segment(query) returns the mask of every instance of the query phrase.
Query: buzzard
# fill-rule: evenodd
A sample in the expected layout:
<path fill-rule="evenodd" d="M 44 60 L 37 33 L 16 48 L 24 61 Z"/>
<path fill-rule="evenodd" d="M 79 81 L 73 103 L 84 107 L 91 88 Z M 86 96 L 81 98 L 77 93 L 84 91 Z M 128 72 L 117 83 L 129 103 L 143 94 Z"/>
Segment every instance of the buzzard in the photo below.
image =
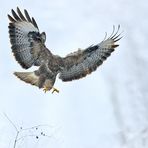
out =
<path fill-rule="evenodd" d="M 10 21 L 8 28 L 9 28 L 9 33 L 12 51 L 16 60 L 22 67 L 22 68 L 27 69 L 33 66 L 39 66 L 39 68 L 32 72 L 13 72 L 19 79 L 43 89 L 45 92 L 52 89 L 52 93 L 55 92 L 59 92 L 59 90 L 53 87 L 56 79 L 57 74 L 59 74 L 59 78 L 64 82 L 69 81 L 76 80 L 86 76 L 97 69 L 111 54 L 115 48 L 119 46 L 119 45 L 115 43 L 123 37 L 120 37 L 121 33 L 119 33 L 120 26 L 119 25 L 116 32 L 113 25 L 113 31 L 110 37 L 106 38 L 107 33 L 104 40 L 96 45 L 92 45 L 85 49 L 79 49 L 75 52 L 71 53 L 64 57 L 62 57 L 55 55 L 45 46 L 46 36 L 45 32 L 40 33 L 38 26 L 34 18 L 29 16 L 27 10 L 24 10 L 24 15 L 17 6 L 17 11 L 11 10 L 12 16 L 8 14 L 8 17 Z"/>

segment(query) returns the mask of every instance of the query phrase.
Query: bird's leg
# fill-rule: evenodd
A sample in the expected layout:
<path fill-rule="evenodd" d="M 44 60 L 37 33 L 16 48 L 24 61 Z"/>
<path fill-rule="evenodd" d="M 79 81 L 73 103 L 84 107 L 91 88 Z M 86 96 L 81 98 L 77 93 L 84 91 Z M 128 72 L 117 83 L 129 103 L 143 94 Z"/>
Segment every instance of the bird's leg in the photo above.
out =
<path fill-rule="evenodd" d="M 53 91 L 52 89 L 52 94 L 55 92 L 59 93 L 59 90 L 53 87 L 52 86 Z M 48 87 L 44 86 L 43 90 L 45 93 L 50 90 Z"/>
<path fill-rule="evenodd" d="M 44 93 L 45 93 L 49 90 L 45 85 L 43 89 Z"/>
<path fill-rule="evenodd" d="M 59 93 L 59 90 L 53 87 L 52 86 L 53 91 L 52 89 L 52 94 L 55 92 Z"/>

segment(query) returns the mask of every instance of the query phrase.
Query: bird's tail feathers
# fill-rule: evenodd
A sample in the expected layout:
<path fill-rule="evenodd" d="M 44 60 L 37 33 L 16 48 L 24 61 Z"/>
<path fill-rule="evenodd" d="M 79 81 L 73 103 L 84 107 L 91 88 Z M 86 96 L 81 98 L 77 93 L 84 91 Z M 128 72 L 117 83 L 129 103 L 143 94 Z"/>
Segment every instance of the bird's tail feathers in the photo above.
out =
<path fill-rule="evenodd" d="M 21 80 L 27 82 L 25 83 L 29 83 L 33 85 L 38 86 L 39 78 L 40 77 L 36 75 L 35 72 L 14 72 L 15 77 L 16 76 Z"/>

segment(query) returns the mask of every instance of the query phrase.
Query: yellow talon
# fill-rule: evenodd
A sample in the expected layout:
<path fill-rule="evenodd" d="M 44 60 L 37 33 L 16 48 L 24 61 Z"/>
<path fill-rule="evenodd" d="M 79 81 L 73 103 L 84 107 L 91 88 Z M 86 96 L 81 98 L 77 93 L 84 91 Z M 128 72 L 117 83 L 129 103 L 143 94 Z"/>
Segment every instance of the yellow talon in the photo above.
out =
<path fill-rule="evenodd" d="M 45 94 L 48 90 L 49 89 L 45 86 L 43 89 L 43 90 Z"/>
<path fill-rule="evenodd" d="M 52 94 L 55 92 L 59 93 L 59 90 L 53 87 L 52 86 L 53 91 L 52 89 Z M 45 85 L 43 89 L 43 90 L 45 94 L 48 90 L 49 92 L 49 87 L 48 89 Z"/>
<path fill-rule="evenodd" d="M 59 92 L 59 90 L 53 87 L 52 95 L 54 92 L 60 93 Z"/>

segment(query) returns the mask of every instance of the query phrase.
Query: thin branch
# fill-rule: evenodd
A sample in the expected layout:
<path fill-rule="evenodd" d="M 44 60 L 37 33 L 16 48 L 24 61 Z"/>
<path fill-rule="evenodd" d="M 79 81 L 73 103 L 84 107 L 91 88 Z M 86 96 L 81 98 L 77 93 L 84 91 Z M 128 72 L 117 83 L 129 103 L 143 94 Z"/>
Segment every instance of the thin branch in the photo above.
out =
<path fill-rule="evenodd" d="M 16 126 L 10 119 L 5 112 L 4 114 L 3 112 L 4 115 L 7 119 L 12 125 L 15 129 L 17 133 L 16 134 L 16 135 L 13 148 L 16 148 L 17 140 L 17 139 L 19 135 L 19 131 Z"/>
<path fill-rule="evenodd" d="M 21 132 L 22 134 L 24 130 L 25 131 L 36 130 L 34 129 L 38 130 L 40 127 L 44 127 L 45 126 L 51 128 L 49 127 L 53 127 L 54 126 L 46 125 L 48 124 L 34 126 L 29 128 L 22 128 L 21 126 L 19 130 L 16 125 L 11 121 L 13 120 L 10 120 L 10 119 L 6 113 L 3 113 L 6 118 L 12 125 L 15 129 L 16 130 L 16 134 L 13 146 L 13 148 L 16 148 L 17 144 L 17 142 L 27 137 L 36 137 L 37 140 L 40 136 L 48 137 L 46 138 L 50 138 L 53 136 L 51 135 L 52 136 L 47 135 L 42 132 L 41 131 L 41 135 L 39 136 L 34 134 L 30 134 L 29 136 L 29 134 L 21 137 L 19 135 Z"/>
<path fill-rule="evenodd" d="M 10 119 L 5 112 L 4 114 L 3 112 L 4 115 L 7 119 L 12 125 L 15 129 L 18 133 L 19 131 L 16 126 Z"/>
<path fill-rule="evenodd" d="M 29 130 L 41 127 L 45 126 L 49 127 L 53 127 L 49 125 L 44 124 L 46 125 L 39 125 L 28 128 L 24 128 L 23 130 L 23 128 L 21 129 L 22 131 L 27 130 Z"/>
<path fill-rule="evenodd" d="M 27 137 L 38 137 L 35 135 L 27 135 L 23 136 L 17 139 L 16 142 L 17 142 Z"/>
<path fill-rule="evenodd" d="M 19 130 L 16 135 L 13 148 L 16 148 L 17 140 L 17 139 L 19 135 Z"/>

